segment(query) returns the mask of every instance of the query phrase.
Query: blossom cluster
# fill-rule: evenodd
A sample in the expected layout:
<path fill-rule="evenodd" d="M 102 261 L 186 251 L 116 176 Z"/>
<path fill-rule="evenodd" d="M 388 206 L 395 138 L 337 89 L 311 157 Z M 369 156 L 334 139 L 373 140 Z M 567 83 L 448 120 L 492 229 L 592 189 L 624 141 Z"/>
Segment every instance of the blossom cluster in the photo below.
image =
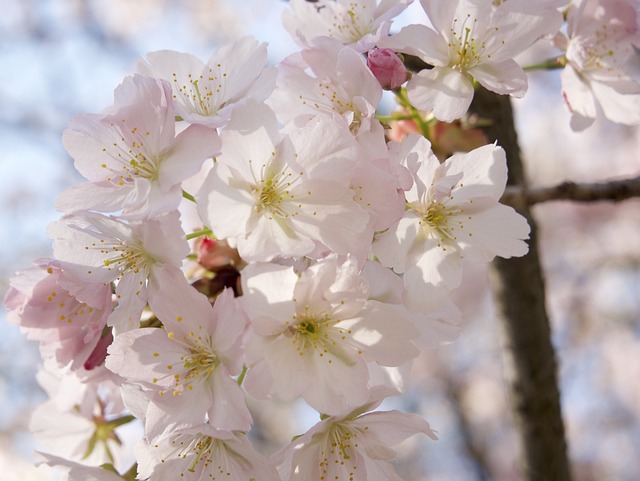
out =
<path fill-rule="evenodd" d="M 32 429 L 47 450 L 46 461 L 65 470 L 69 480 L 253 479 L 257 480 L 356 479 L 398 480 L 390 462 L 396 453 L 390 448 L 418 432 L 437 439 L 429 424 L 416 414 L 376 410 L 386 397 L 401 394 L 410 380 L 411 364 L 421 351 L 456 339 L 461 315 L 449 295 L 462 281 L 465 262 L 526 255 L 529 228 L 524 218 L 500 201 L 508 177 L 504 150 L 457 121 L 467 113 L 477 83 L 496 93 L 523 96 L 527 87 L 526 74 L 514 58 L 544 36 L 564 47 L 564 94 L 577 127 L 585 126 L 601 113 L 613 120 L 632 123 L 640 109 L 623 107 L 639 100 L 640 86 L 630 70 L 638 26 L 628 13 L 638 6 L 630 0 L 584 0 L 569 4 L 567 38 L 558 33 L 563 21 L 559 1 L 421 0 L 432 26 L 410 25 L 390 36 L 391 20 L 409 4 L 409 0 L 293 0 L 283 22 L 301 48 L 274 67 L 267 66 L 267 46 L 248 36 L 217 50 L 206 63 L 190 54 L 171 51 L 150 52 L 115 90 L 113 105 L 101 113 L 74 117 L 62 140 L 84 182 L 63 191 L 56 204 L 63 217 L 48 227 L 54 254 L 15 276 L 5 299 L 11 321 L 20 325 L 28 338 L 39 342 L 44 364 L 39 380 L 51 398 L 33 416 Z M 320 422 L 267 459 L 250 444 L 253 419 L 246 399 L 303 400 L 320 414 Z M 143 428 L 132 467 L 122 465 L 124 448 L 117 430 L 137 419 Z M 387 120 L 376 114 L 385 88 L 394 91 L 405 113 Z M 403 65 L 402 54 L 416 56 L 431 67 L 411 75 Z M 438 134 L 448 121 L 467 141 L 453 145 Z M 402 115 L 412 119 L 411 133 L 398 131 Z"/>

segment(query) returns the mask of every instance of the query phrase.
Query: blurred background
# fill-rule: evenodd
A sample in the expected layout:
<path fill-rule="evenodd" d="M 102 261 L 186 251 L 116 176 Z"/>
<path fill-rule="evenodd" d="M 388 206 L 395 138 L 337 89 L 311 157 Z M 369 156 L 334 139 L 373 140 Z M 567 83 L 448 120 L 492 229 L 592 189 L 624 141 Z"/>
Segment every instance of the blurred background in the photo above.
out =
<path fill-rule="evenodd" d="M 46 225 L 59 217 L 53 206 L 58 193 L 81 180 L 59 140 L 71 116 L 101 110 L 112 103 L 113 89 L 133 70 L 137 58 L 152 50 L 169 49 L 190 52 L 206 60 L 217 47 L 248 33 L 268 43 L 272 65 L 297 49 L 279 21 L 287 3 L 277 0 L 0 0 L 0 296 L 4 297 L 11 275 L 29 266 L 34 258 L 51 256 L 51 244 L 46 235 Z M 565 420 L 576 481 L 638 481 L 640 474 L 640 199 L 615 205 L 606 203 L 587 205 L 554 202 L 534 207 L 540 226 L 541 248 L 558 359 Z M 414 437 L 401 446 L 397 472 L 406 480 L 457 481 L 518 481 L 517 449 L 502 370 L 500 333 L 494 316 L 484 268 L 469 265 L 463 286 L 456 292 L 456 301 L 465 314 L 465 324 L 459 341 L 422 355 L 415 363 L 414 382 L 404 398 L 390 400 L 385 406 L 421 413 L 440 434 L 437 442 Z M 563 180 L 593 181 L 634 176 L 640 174 L 640 129 L 599 122 L 581 135 L 571 132 L 561 98 L 558 72 L 532 73 L 528 95 L 515 103 L 520 138 L 531 184 L 554 184 Z M 2 481 L 54 480 L 49 469 L 33 467 L 35 443 L 26 428 L 31 410 L 47 399 L 34 379 L 40 360 L 36 345 L 25 340 L 16 326 L 6 323 L 4 308 L 0 308 L 0 469 Z M 255 405 L 265 450 L 274 450 L 310 424 L 303 406 Z M 398 19 L 392 31 L 407 23 L 426 21 L 417 3 Z"/>

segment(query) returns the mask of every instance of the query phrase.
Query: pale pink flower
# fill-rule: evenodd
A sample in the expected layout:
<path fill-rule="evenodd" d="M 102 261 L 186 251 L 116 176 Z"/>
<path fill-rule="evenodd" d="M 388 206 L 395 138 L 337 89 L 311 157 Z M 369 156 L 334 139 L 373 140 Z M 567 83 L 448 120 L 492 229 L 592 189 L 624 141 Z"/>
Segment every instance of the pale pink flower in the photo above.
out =
<path fill-rule="evenodd" d="M 245 433 L 216 430 L 210 424 L 202 424 L 191 428 L 185 428 L 165 434 L 151 444 L 144 439 L 136 448 L 136 456 L 138 463 L 138 479 L 146 479 L 150 481 L 180 480 L 193 481 L 224 479 L 230 481 L 280 481 L 276 469 L 267 463 L 266 459 L 252 448 Z"/>
<path fill-rule="evenodd" d="M 506 159 L 503 149 L 494 145 L 487 145 L 465 154 L 455 154 L 441 164 L 432 152 L 428 140 L 416 135 L 405 137 L 398 155 L 406 155 L 406 163 L 414 178 L 414 186 L 406 193 L 407 209 L 403 218 L 394 226 L 376 238 L 372 248 L 381 263 L 398 273 L 402 273 L 408 296 L 425 297 L 444 294 L 461 283 L 462 258 L 474 261 L 489 262 L 496 256 L 507 258 L 526 254 L 528 247 L 524 240 L 528 238 L 529 227 L 525 219 L 511 208 L 498 202 L 504 190 L 507 176 Z"/>
<path fill-rule="evenodd" d="M 564 99 L 571 112 L 571 127 L 575 130 L 583 130 L 592 124 L 596 117 L 603 116 L 614 122 L 630 125 L 640 124 L 640 56 L 638 52 L 640 41 L 638 1 L 634 0 L 574 0 L 569 7 L 567 17 L 567 38 L 556 36 L 556 44 L 566 52 L 567 64 L 561 75 Z"/>
<path fill-rule="evenodd" d="M 119 212 L 131 218 L 152 217 L 177 209 L 182 197 L 181 182 L 197 173 L 206 159 L 217 155 L 220 145 L 216 131 L 196 124 L 190 126 L 175 136 L 175 115 L 172 103 L 171 88 L 167 82 L 137 75 L 126 79 L 115 91 L 115 105 L 105 114 L 85 114 L 74 118 L 63 136 L 63 144 L 75 161 L 75 167 L 89 182 L 73 186 L 62 193 L 57 202 L 57 208 L 66 213 L 88 210 L 110 213 Z"/>
<path fill-rule="evenodd" d="M 35 266 L 30 269 L 20 272 L 10 282 L 10 286 L 4 298 L 4 305 L 8 308 L 7 320 L 21 326 L 21 331 L 31 340 L 38 341 L 42 358 L 53 358 L 61 366 L 70 364 L 71 369 L 80 369 L 91 357 L 94 365 L 92 354 L 100 342 L 102 333 L 112 309 L 112 294 L 111 287 L 102 283 L 94 283 L 91 289 L 95 290 L 96 305 L 90 305 L 79 301 L 61 285 L 62 273 L 58 261 L 47 259 L 35 260 Z"/>
<path fill-rule="evenodd" d="M 421 0 L 422 5 L 434 28 L 414 24 L 403 28 L 398 34 L 381 40 L 378 45 L 417 56 L 434 67 L 419 72 L 407 83 L 407 93 L 413 105 L 422 110 L 432 110 L 437 119 L 449 122 L 461 117 L 466 113 L 473 97 L 473 78 L 486 88 L 497 93 L 521 97 L 527 90 L 527 79 L 525 73 L 513 58 L 528 48 L 540 37 L 555 33 L 562 24 L 562 16 L 554 7 L 525 0 L 510 0 L 495 6 L 491 0 Z"/>
<path fill-rule="evenodd" d="M 422 433 L 434 440 L 438 438 L 426 421 L 416 414 L 410 414 L 397 411 L 368 412 L 377 407 L 381 401 L 377 400 L 352 411 L 348 415 L 328 417 L 317 424 L 282 450 L 272 456 L 271 461 L 278 466 L 282 481 L 332 480 L 371 481 L 400 481 L 399 476 L 395 473 L 391 460 L 396 457 L 396 453 L 391 447 L 418 433 Z"/>
<path fill-rule="evenodd" d="M 246 356 L 249 367 L 244 386 L 250 394 L 260 397 L 275 394 L 285 399 L 292 399 L 301 396 L 318 411 L 330 414 L 344 413 L 365 402 L 369 396 L 369 378 L 367 362 L 385 366 L 399 366 L 413 359 L 419 353 L 412 340 L 418 335 L 416 329 L 397 306 L 369 299 L 367 281 L 361 276 L 354 258 L 341 259 L 333 256 L 312 265 L 298 277 L 292 268 L 270 264 L 253 264 L 244 269 L 242 276 L 244 295 L 241 299 L 250 319 L 254 335 L 254 342 Z"/>
<path fill-rule="evenodd" d="M 298 127 L 302 127 L 315 115 L 340 116 L 355 135 L 361 128 L 368 130 L 368 126 L 374 119 L 375 112 L 382 95 L 381 87 L 360 54 L 333 38 L 321 37 L 312 40 L 304 50 L 288 57 L 278 65 L 277 87 L 269 99 L 269 103 L 275 111 L 279 121 L 285 124 L 293 121 Z"/>
<path fill-rule="evenodd" d="M 142 386 L 150 400 L 145 416 L 145 427 L 148 438 L 153 439 L 167 429 L 201 424 L 207 417 L 210 424 L 219 429 L 248 431 L 251 426 L 251 417 L 245 403 L 243 392 L 232 377 L 240 374 L 243 353 L 241 343 L 247 320 L 229 288 L 218 296 L 213 307 L 209 303 L 208 299 L 180 279 L 160 286 L 151 302 L 151 308 L 165 328 L 147 328 L 134 330 L 118 335 L 110 348 L 106 363 L 107 367 L 132 383 Z M 176 277 L 183 274 L 175 272 Z"/>
<path fill-rule="evenodd" d="M 342 43 L 362 52 L 370 50 L 376 43 L 379 38 L 388 34 L 392 19 L 403 11 L 414 0 L 361 0 L 357 2 L 350 0 L 290 0 L 291 10 L 285 10 L 283 17 L 283 24 L 297 43 L 303 48 L 309 40 L 321 36 L 326 36 L 338 39 Z"/>
<path fill-rule="evenodd" d="M 148 53 L 145 60 L 140 60 L 138 64 L 138 73 L 152 77 L 163 79 L 171 84 L 176 114 L 190 124 L 200 124 L 215 128 L 224 125 L 228 121 L 235 106 L 249 98 L 262 102 L 272 91 L 275 72 L 265 68 L 267 57 L 267 46 L 264 42 L 260 44 L 253 37 L 247 36 L 229 45 L 224 46 L 216 51 L 206 64 L 191 54 L 166 50 Z"/>
<path fill-rule="evenodd" d="M 371 238 L 365 230 L 370 216 L 353 200 L 355 193 L 350 187 L 357 156 L 357 145 L 350 133 L 331 119 L 318 117 L 302 128 L 292 131 L 286 136 L 279 133 L 275 115 L 266 105 L 248 102 L 235 110 L 233 118 L 222 134 L 224 151 L 209 174 L 197 196 L 200 216 L 218 238 L 226 239 L 236 244 L 241 257 L 246 260 L 270 260 L 277 256 L 310 256 L 319 246 L 344 254 L 365 249 Z"/>
<path fill-rule="evenodd" d="M 385 48 L 374 48 L 367 53 L 367 64 L 370 69 L 384 90 L 392 90 L 400 87 L 408 79 L 408 73 L 404 64 L 397 54 L 393 50 Z"/>
<path fill-rule="evenodd" d="M 137 328 L 143 310 L 148 300 L 147 283 L 149 278 L 156 278 L 160 286 L 171 269 L 179 269 L 183 259 L 189 252 L 189 246 L 182 230 L 177 212 L 172 212 L 150 220 L 126 223 L 114 218 L 95 213 L 85 213 L 81 216 L 68 216 L 50 225 L 48 232 L 53 241 L 54 253 L 59 260 L 64 274 L 63 285 L 70 293 L 81 301 L 90 304 L 100 291 L 96 291 L 95 286 L 101 283 L 105 285 L 117 280 L 115 292 L 118 305 L 108 319 L 108 324 L 122 330 Z"/>

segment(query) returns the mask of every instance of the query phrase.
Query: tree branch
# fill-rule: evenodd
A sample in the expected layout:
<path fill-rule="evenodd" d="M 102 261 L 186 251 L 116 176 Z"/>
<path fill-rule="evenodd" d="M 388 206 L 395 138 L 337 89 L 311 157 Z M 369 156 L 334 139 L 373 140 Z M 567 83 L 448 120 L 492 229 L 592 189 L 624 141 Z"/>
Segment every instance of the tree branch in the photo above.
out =
<path fill-rule="evenodd" d="M 553 186 L 524 188 L 520 186 L 508 186 L 500 202 L 514 206 L 524 204 L 531 205 L 542 202 L 564 200 L 585 202 L 604 201 L 618 202 L 635 197 L 640 197 L 640 175 L 633 178 L 607 181 L 598 183 L 579 183 L 567 181 Z"/>
<path fill-rule="evenodd" d="M 508 259 L 497 258 L 492 262 L 491 281 L 497 313 L 503 331 L 505 376 L 509 385 L 511 401 L 522 450 L 523 477 L 527 481 L 567 481 L 571 480 L 560 402 L 555 354 L 551 339 L 551 331 L 546 306 L 544 281 L 539 259 L 535 221 L 527 204 L 521 202 L 514 205 L 517 211 L 526 218 L 531 228 L 529 253 L 524 257 Z M 505 149 L 509 171 L 508 184 L 522 191 L 526 191 L 526 184 L 509 97 L 495 94 L 479 87 L 476 91 L 469 112 L 489 121 L 482 129 L 490 142 L 496 141 Z"/>

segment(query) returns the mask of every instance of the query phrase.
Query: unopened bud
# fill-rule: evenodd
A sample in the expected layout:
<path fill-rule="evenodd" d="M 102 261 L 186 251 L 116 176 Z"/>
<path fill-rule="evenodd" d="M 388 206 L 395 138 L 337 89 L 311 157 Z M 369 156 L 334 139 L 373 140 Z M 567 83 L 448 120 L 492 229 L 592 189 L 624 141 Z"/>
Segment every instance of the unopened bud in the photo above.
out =
<path fill-rule="evenodd" d="M 379 82 L 383 89 L 392 90 L 401 86 L 407 79 L 407 72 L 406 68 L 401 60 L 393 50 L 385 48 L 375 48 L 367 53 L 367 64 L 371 71 Z"/>
<path fill-rule="evenodd" d="M 226 240 L 217 240 L 207 237 L 201 237 L 196 243 L 195 248 L 198 258 L 198 262 L 204 267 L 212 271 L 216 271 L 227 266 L 238 266 L 241 262 L 240 258 L 236 249 L 229 246 Z"/>

